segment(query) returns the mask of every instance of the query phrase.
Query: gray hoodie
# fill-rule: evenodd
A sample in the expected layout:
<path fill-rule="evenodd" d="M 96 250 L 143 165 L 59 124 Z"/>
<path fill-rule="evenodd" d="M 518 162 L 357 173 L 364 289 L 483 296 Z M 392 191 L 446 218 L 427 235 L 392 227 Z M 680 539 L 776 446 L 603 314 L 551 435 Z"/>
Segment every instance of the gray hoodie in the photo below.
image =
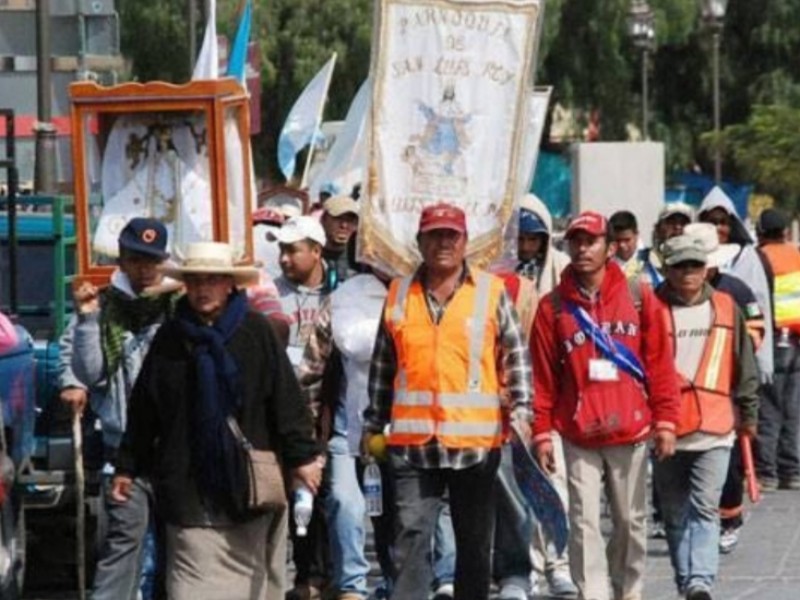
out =
<path fill-rule="evenodd" d="M 774 370 L 773 361 L 773 322 L 769 284 L 761 259 L 756 248 L 752 237 L 739 217 L 731 200 L 720 187 L 714 187 L 701 203 L 698 216 L 716 208 L 723 208 L 730 216 L 730 232 L 729 243 L 740 245 L 740 251 L 728 265 L 722 267 L 721 271 L 735 275 L 749 286 L 754 294 L 764 316 L 765 334 L 763 342 L 756 354 L 762 383 L 771 381 Z"/>
<path fill-rule="evenodd" d="M 118 447 L 126 427 L 127 417 L 128 399 L 150 345 L 161 323 L 156 323 L 135 334 L 126 330 L 123 340 L 123 357 L 117 370 L 111 377 L 107 377 L 102 343 L 100 321 L 101 307 L 100 311 L 77 315 L 66 331 L 72 331 L 72 355 L 71 368 L 74 376 L 88 388 L 91 407 L 101 420 L 104 443 L 114 448 Z M 127 277 L 118 269 L 112 276 L 110 284 L 132 298 L 136 298 Z M 62 378 L 62 386 L 68 373 L 64 371 Z"/>
<path fill-rule="evenodd" d="M 327 295 L 327 289 L 323 283 L 313 289 L 295 283 L 282 275 L 275 280 L 275 284 L 278 291 L 283 314 L 288 318 L 290 329 L 290 337 L 287 352 L 296 373 L 300 364 L 304 349 L 314 329 L 318 312 L 319 312 L 323 298 Z"/>

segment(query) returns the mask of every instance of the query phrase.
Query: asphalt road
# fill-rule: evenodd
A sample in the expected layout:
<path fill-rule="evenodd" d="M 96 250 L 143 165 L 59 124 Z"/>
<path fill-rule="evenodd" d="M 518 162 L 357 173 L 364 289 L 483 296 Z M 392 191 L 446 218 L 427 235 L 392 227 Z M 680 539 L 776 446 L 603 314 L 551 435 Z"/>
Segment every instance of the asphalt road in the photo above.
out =
<path fill-rule="evenodd" d="M 734 553 L 722 557 L 715 597 L 727 600 L 800 600 L 800 492 L 780 491 L 765 495 L 760 504 L 749 508 L 747 522 L 742 531 L 739 545 Z M 677 596 L 672 580 L 672 572 L 667 554 L 666 542 L 662 540 L 650 540 L 648 551 L 648 572 L 645 593 L 645 600 L 674 600 Z M 26 600 L 72 600 L 77 597 L 74 591 L 66 590 L 47 594 L 26 595 Z M 537 595 L 536 600 L 548 598 L 543 595 Z"/>

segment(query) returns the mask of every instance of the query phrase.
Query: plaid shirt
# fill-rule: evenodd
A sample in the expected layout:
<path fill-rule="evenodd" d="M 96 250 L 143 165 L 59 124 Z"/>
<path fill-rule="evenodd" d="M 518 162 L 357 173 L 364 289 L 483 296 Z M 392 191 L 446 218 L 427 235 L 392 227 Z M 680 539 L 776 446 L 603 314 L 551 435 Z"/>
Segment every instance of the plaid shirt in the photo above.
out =
<path fill-rule="evenodd" d="M 524 340 L 515 310 L 507 295 L 504 291 L 498 304 L 496 317 L 499 329 L 499 335 L 496 346 L 505 395 L 509 398 L 511 410 L 515 418 L 531 421 L 532 371 L 528 347 Z M 394 380 L 397 370 L 397 357 L 394 343 L 382 320 L 376 341 L 369 378 L 370 405 L 365 412 L 365 430 L 376 433 L 381 432 L 390 421 L 394 392 Z M 476 465 L 484 460 L 490 450 L 483 448 L 451 449 L 444 447 L 436 437 L 422 446 L 395 446 L 390 449 L 414 467 L 429 469 L 434 468 L 446 468 L 461 469 Z M 426 289 L 426 302 L 431 317 L 435 324 L 440 322 L 454 293 L 468 280 L 474 284 L 473 274 L 465 268 L 453 294 L 443 303 L 439 303 L 432 293 Z M 421 267 L 413 277 L 424 285 L 423 269 Z"/>

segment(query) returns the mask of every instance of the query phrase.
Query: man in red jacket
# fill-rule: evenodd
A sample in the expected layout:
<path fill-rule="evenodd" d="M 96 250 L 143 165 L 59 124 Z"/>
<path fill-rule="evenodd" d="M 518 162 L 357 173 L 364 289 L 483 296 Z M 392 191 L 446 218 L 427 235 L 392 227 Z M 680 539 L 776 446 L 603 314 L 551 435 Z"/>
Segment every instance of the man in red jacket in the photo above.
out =
<path fill-rule="evenodd" d="M 533 441 L 537 460 L 545 471 L 555 472 L 551 430 L 557 430 L 563 436 L 570 503 L 569 512 L 571 531 L 569 549 L 572 576 L 583 600 L 609 600 L 609 575 L 615 600 L 642 600 L 646 546 L 646 443 L 652 436 L 657 457 L 662 460 L 674 453 L 679 404 L 679 391 L 663 313 L 667 310 L 648 286 L 635 281 L 630 286 L 619 266 L 610 260 L 615 250 L 607 238 L 607 220 L 600 214 L 584 211 L 571 223 L 565 236 L 572 261 L 555 290 L 543 298 L 535 319 L 531 347 L 535 374 Z M 600 529 L 600 498 L 604 486 L 611 508 L 614 531 L 607 550 Z"/>

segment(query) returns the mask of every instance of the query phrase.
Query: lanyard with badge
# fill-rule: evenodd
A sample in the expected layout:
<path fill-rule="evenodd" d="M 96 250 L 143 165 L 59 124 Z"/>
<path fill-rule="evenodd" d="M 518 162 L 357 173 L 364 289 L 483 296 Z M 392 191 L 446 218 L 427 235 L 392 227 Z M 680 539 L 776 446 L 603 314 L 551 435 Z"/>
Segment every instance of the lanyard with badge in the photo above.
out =
<path fill-rule="evenodd" d="M 639 381 L 643 383 L 645 379 L 644 370 L 635 354 L 625 345 L 616 341 L 596 323 L 584 308 L 568 302 L 566 304 L 569 311 L 576 320 L 580 328 L 587 336 L 591 337 L 595 345 L 600 351 L 604 358 L 590 358 L 589 363 L 589 381 L 604 382 L 619 381 L 619 368 Z"/>

